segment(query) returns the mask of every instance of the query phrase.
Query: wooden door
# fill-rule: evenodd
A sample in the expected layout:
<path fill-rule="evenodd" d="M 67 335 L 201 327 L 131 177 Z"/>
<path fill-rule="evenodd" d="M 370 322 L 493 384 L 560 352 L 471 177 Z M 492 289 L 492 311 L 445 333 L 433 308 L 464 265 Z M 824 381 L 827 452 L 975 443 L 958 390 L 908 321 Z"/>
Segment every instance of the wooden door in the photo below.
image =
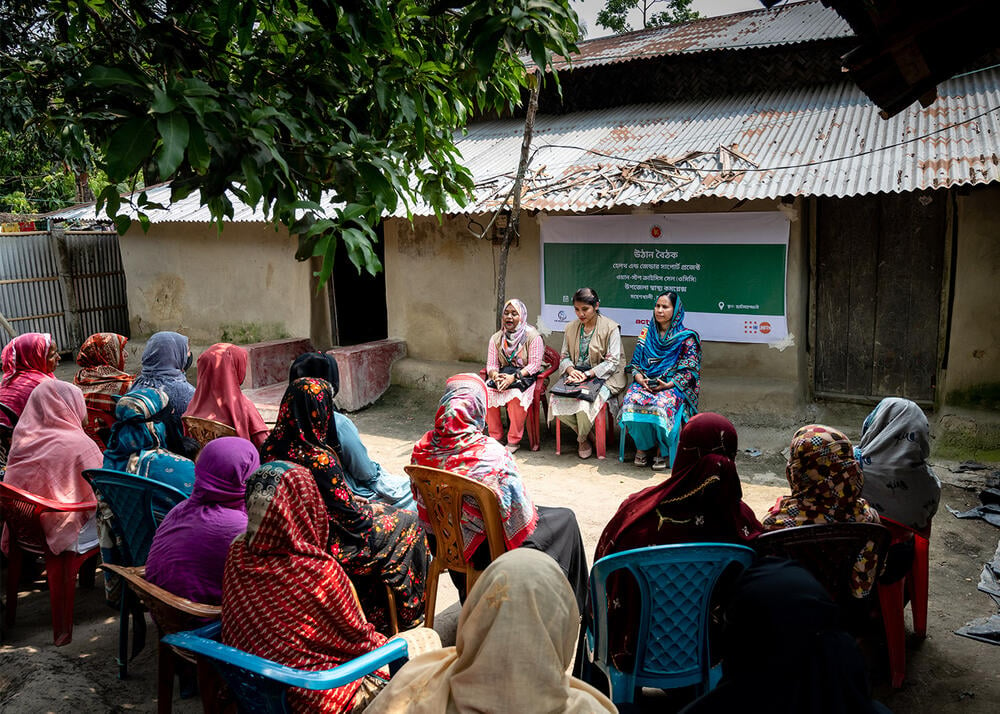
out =
<path fill-rule="evenodd" d="M 841 198 L 822 198 L 817 201 L 816 224 L 816 342 L 814 352 L 814 389 L 817 397 L 872 401 L 888 396 L 899 396 L 926 403 L 933 401 L 938 364 L 939 322 L 947 215 L 947 191 Z"/>

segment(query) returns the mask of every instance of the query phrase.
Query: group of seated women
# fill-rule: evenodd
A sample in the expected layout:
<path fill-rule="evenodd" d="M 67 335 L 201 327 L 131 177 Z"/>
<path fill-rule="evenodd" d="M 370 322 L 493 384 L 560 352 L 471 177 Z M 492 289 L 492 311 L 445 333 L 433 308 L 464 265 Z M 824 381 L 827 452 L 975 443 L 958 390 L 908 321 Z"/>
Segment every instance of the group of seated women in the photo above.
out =
<path fill-rule="evenodd" d="M 677 293 L 668 290 L 657 297 L 649 325 L 641 330 L 631 361 L 626 365 L 619 324 L 601 314 L 598 294 L 591 288 L 580 288 L 572 298 L 577 319 L 566 325 L 558 369 L 559 381 L 549 390 L 549 419 L 557 419 L 577 433 L 578 455 L 585 459 L 593 454 L 594 428 L 603 409 L 631 435 L 637 447 L 634 465 L 665 471 L 673 462 L 682 425 L 697 412 L 701 355 L 699 334 L 684 325 L 685 310 Z M 541 334 L 527 322 L 527 311 L 523 302 L 513 298 L 504 305 L 500 330 L 489 339 L 486 366 L 488 393 L 487 422 L 490 436 L 497 441 L 503 437 L 500 407 L 506 407 L 508 418 L 507 448 L 512 454 L 519 449 L 528 409 L 536 395 L 535 375 L 541 372 L 544 350 Z"/>
<path fill-rule="evenodd" d="M 188 385 L 183 373 L 192 360 L 185 337 L 160 332 L 147 343 L 142 372 L 124 395 L 123 337 L 95 334 L 81 351 L 80 387 L 52 379 L 51 340 L 39 335 L 4 351 L 5 386 L 24 396 L 16 418 L 4 481 L 58 501 L 84 501 L 95 496 L 80 472 L 103 465 L 172 484 L 188 497 L 166 515 L 154 538 L 145 571 L 150 581 L 189 599 L 222 605 L 223 642 L 304 670 L 328 668 L 378 647 L 391 633 L 388 592 L 392 594 L 399 627 L 409 644 L 410 662 L 389 682 L 384 670 L 327 693 L 291 689 L 290 701 L 295 709 L 375 712 L 472 711 L 491 701 L 490 711 L 615 711 L 607 697 L 566 672 L 580 658 L 580 617 L 587 607 L 587 560 L 579 527 L 572 510 L 534 505 L 510 452 L 493 437 L 492 392 L 477 374 L 460 374 L 449 379 L 431 428 L 414 446 L 410 462 L 459 473 L 486 485 L 497 495 L 507 553 L 490 565 L 482 512 L 466 503 L 461 524 L 468 561 L 486 571 L 463 600 L 456 646 L 444 649 L 421 627 L 429 556 L 427 505 L 407 492 L 406 479 L 386 474 L 368 455 L 353 424 L 333 406 L 340 380 L 333 357 L 314 352 L 295 359 L 272 431 L 238 389 L 246 373 L 246 352 L 235 345 L 216 344 L 199 357 L 198 387 Z M 941 487 L 929 465 L 928 421 L 916 404 L 903 399 L 884 399 L 864 422 L 857 450 L 836 428 L 810 424 L 794 434 L 786 472 L 789 489 L 760 521 L 744 502 L 736 466 L 737 436 L 734 425 L 720 414 L 697 413 L 697 336 L 683 328 L 683 307 L 664 295 L 653 312 L 658 334 L 644 337 L 658 353 L 637 350 L 634 390 L 647 390 L 665 411 L 685 415 L 682 426 L 647 431 L 661 457 L 673 460 L 671 477 L 627 498 L 603 530 L 593 558 L 659 544 L 712 541 L 748 544 L 763 531 L 814 523 L 879 522 L 880 514 L 916 530 L 926 530 L 937 507 Z M 803 569 L 765 560 L 747 571 L 734 587 L 722 646 L 727 658 L 723 686 L 690 711 L 719 711 L 750 691 L 763 700 L 780 681 L 747 653 L 747 638 L 784 627 L 782 617 L 815 623 L 816 634 L 794 662 L 775 653 L 772 661 L 817 677 L 825 658 L 837 657 L 846 706 L 872 711 L 851 643 L 835 633 L 827 597 L 798 597 L 786 583 L 802 583 L 799 594 L 816 589 Z M 596 310 L 596 295 L 578 294 L 579 334 L 567 340 L 566 382 L 610 374 L 599 366 L 621 343 Z M 103 507 L 98 512 L 66 514 L 43 524 L 52 552 L 90 550 L 100 536 L 103 555 L 113 560 L 115 543 Z M 609 586 L 612 661 L 626 668 L 635 655 L 636 588 L 628 579 L 611 579 Z M 522 303 L 511 303 L 495 354 L 529 365 L 534 359 Z M 88 415 L 84 388 L 114 398 L 115 420 L 103 455 L 82 427 Z M 179 414 L 225 421 L 238 436 L 218 438 L 185 457 Z M 867 553 L 854 564 L 853 594 L 861 600 L 872 590 L 881 567 Z M 582 431 L 592 415 L 556 410 Z M 636 407 L 631 433 L 641 436 L 648 412 Z M 490 374 L 500 388 L 515 371 Z M 753 616 L 762 601 L 769 603 L 767 618 Z M 675 367 L 657 370 L 664 359 Z"/>

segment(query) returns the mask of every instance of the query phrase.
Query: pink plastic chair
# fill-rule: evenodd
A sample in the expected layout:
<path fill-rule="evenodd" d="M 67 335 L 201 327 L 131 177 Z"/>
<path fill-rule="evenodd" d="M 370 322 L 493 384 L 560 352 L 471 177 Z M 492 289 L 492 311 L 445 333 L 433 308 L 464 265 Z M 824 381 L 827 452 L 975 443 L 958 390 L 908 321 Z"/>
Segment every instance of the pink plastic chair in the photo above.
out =
<path fill-rule="evenodd" d="M 902 685 L 906 671 L 904 610 L 905 594 L 909 595 L 914 632 L 920 637 L 926 637 L 927 623 L 929 566 L 929 547 L 930 527 L 924 532 L 918 532 L 881 515 L 881 523 L 890 531 L 893 544 L 914 538 L 914 556 L 910 570 L 902 579 L 890 584 L 878 584 L 878 595 L 888 647 L 892 686 L 897 689 Z"/>
<path fill-rule="evenodd" d="M 99 546 L 80 554 L 70 551 L 54 554 L 48 548 L 40 520 L 40 514 L 94 511 L 98 502 L 61 503 L 35 495 L 0 481 L 0 516 L 9 530 L 9 543 L 5 626 L 12 629 L 16 616 L 18 587 L 24 553 L 44 555 L 50 595 L 54 644 L 58 646 L 70 644 L 72 636 L 76 578 L 82 564 L 89 559 L 98 556 Z"/>

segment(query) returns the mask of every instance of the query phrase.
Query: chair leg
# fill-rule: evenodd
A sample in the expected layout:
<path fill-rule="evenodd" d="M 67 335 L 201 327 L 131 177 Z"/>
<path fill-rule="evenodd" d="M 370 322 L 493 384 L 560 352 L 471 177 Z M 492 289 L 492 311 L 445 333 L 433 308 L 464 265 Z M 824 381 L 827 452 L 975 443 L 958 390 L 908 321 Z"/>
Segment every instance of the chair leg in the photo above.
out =
<path fill-rule="evenodd" d="M 561 454 L 561 421 L 556 417 L 555 422 L 556 451 L 555 449 L 556 456 Z"/>
<path fill-rule="evenodd" d="M 526 422 L 526 429 L 528 436 L 531 451 L 538 451 L 540 447 L 540 425 L 539 416 L 540 408 L 538 400 L 532 402 L 527 411 Z"/>
<path fill-rule="evenodd" d="M 425 627 L 429 628 L 433 628 L 438 583 L 441 567 L 433 560 L 428 571 L 425 593 Z"/>
<path fill-rule="evenodd" d="M 912 589 L 911 607 L 914 631 L 920 637 L 926 637 L 927 627 L 928 595 L 929 575 L 929 539 L 917 534 L 914 539 L 915 547 L 913 564 L 908 578 Z"/>
<path fill-rule="evenodd" d="M 14 627 L 18 601 L 18 591 L 24 553 L 11 537 L 11 547 L 9 548 L 6 593 L 6 604 L 4 624 L 8 630 Z"/>
<path fill-rule="evenodd" d="M 606 447 L 607 421 L 608 409 L 607 404 L 603 404 L 601 409 L 594 424 L 596 458 L 601 459 L 606 459 Z"/>
<path fill-rule="evenodd" d="M 625 454 L 625 450 L 627 430 L 626 425 L 625 427 L 624 422 L 620 427 L 619 454 L 619 461 L 624 463 Z"/>
<path fill-rule="evenodd" d="M 160 640 L 157 652 L 158 657 L 157 684 L 158 697 L 157 708 L 158 714 L 169 714 L 172 710 L 172 697 L 175 671 L 174 662 L 174 651 Z"/>
<path fill-rule="evenodd" d="M 82 559 L 76 553 L 68 552 L 58 555 L 46 555 L 46 566 L 50 595 L 50 601 L 54 643 L 55 646 L 62 646 L 70 643 L 72 638 L 76 577 Z"/>
<path fill-rule="evenodd" d="M 878 586 L 878 594 L 881 613 L 885 632 L 889 661 L 892 686 L 896 688 L 901 687 L 905 674 L 905 637 L 903 607 L 903 579 L 895 583 Z"/>
<path fill-rule="evenodd" d="M 123 581 L 122 586 L 120 600 L 120 615 L 119 630 L 118 653 L 117 662 L 119 669 L 118 675 L 119 679 L 125 679 L 127 675 L 128 651 L 128 626 L 131 609 L 130 596 L 131 591 Z"/>

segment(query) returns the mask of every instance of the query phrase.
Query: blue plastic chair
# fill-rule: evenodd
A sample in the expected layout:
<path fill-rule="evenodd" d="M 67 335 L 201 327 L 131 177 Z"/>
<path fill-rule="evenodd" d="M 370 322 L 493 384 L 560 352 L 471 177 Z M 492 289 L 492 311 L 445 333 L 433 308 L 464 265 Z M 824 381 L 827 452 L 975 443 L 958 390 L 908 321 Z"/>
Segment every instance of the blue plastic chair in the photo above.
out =
<path fill-rule="evenodd" d="M 343 686 L 385 666 L 396 664 L 395 670 L 408 656 L 407 643 L 402 639 L 394 639 L 363 655 L 329 670 L 311 671 L 292 668 L 218 642 L 221 631 L 221 622 L 215 622 L 195 630 L 167 635 L 161 640 L 169 645 L 209 659 L 221 675 L 235 698 L 239 711 L 244 714 L 268 713 L 283 714 L 291 712 L 287 702 L 287 688 L 294 687 L 311 690 L 324 690 Z"/>
<path fill-rule="evenodd" d="M 735 564 L 742 570 L 752 563 L 754 551 L 746 546 L 718 543 L 697 543 L 657 546 L 630 550 L 604 557 L 594 564 L 589 578 L 594 617 L 586 632 L 588 663 L 603 672 L 609 681 L 609 696 L 616 705 L 633 703 L 636 688 L 645 686 L 666 689 L 696 685 L 700 694 L 711 689 L 708 631 L 710 603 L 713 590 L 720 577 L 729 566 Z M 637 617 L 638 628 L 634 669 L 630 672 L 619 671 L 612 663 L 608 651 L 608 603 L 606 586 L 610 575 L 621 570 L 629 570 L 637 582 L 641 602 Z"/>
<path fill-rule="evenodd" d="M 132 474 L 106 469 L 91 469 L 83 471 L 83 476 L 91 484 L 99 501 L 105 502 L 115 516 L 110 525 L 121 541 L 120 562 L 115 564 L 128 568 L 145 565 L 156 529 L 170 509 L 187 498 L 186 494 L 171 486 Z M 120 679 L 127 677 L 129 617 L 134 620 L 133 641 L 133 657 L 143 648 L 145 640 L 145 621 L 142 609 L 133 592 L 128 587 L 123 587 L 121 601 L 118 662 Z"/>

